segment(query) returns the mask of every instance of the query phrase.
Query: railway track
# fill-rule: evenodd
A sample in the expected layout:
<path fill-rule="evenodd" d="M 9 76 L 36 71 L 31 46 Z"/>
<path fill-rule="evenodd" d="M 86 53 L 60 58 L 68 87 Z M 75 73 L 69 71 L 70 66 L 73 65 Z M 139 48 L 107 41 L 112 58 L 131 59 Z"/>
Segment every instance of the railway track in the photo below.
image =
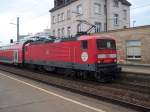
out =
<path fill-rule="evenodd" d="M 17 75 L 26 77 L 43 82 L 51 85 L 66 89 L 72 91 L 76 92 L 90 96 L 115 102 L 118 104 L 122 103 L 120 104 L 131 106 L 135 108 L 137 108 L 145 112 L 149 112 L 150 110 L 150 87 L 146 85 L 146 86 L 135 83 L 135 86 L 133 82 L 130 85 L 130 80 L 128 81 L 124 81 L 127 79 L 123 79 L 124 82 L 118 81 L 117 81 L 113 83 L 104 84 L 91 81 L 86 81 L 76 80 L 68 78 L 67 79 L 61 76 L 56 75 L 53 73 L 47 73 L 31 71 L 26 69 L 9 66 L 0 65 L 0 70 L 15 74 Z M 125 77 L 127 78 L 127 74 Z"/>

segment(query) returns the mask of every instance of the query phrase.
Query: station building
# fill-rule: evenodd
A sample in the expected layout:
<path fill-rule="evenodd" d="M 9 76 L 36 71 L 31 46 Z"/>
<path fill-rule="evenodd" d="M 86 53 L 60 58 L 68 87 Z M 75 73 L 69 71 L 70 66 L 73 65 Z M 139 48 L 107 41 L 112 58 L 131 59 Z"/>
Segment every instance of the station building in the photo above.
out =
<path fill-rule="evenodd" d="M 51 31 L 53 36 L 60 37 L 66 37 L 73 36 L 78 32 L 82 31 L 86 31 L 89 27 L 88 25 L 83 24 L 77 20 L 85 20 L 89 23 L 94 24 L 96 25 L 96 29 L 92 32 L 101 32 L 106 31 L 119 29 L 128 28 L 130 27 L 130 8 L 131 4 L 126 0 L 54 0 L 54 9 L 53 7 L 50 11 L 51 15 Z"/>

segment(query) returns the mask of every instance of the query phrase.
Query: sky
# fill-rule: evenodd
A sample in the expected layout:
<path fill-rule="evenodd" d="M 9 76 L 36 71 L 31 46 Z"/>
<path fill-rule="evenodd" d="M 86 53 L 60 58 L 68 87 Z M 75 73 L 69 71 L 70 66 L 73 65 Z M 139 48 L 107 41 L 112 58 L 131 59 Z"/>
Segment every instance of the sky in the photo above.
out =
<path fill-rule="evenodd" d="M 50 15 L 49 10 L 54 7 L 53 6 L 54 4 L 53 5 L 54 0 L 0 0 L 0 45 L 2 45 L 10 42 L 8 41 L 11 39 L 17 40 L 16 39 L 16 26 L 9 23 L 15 23 L 16 25 L 16 18 L 19 17 L 20 17 L 20 34 L 36 33 L 37 32 L 43 31 L 43 29 L 50 28 Z M 135 25 L 137 26 L 146 25 L 150 25 L 150 0 L 128 0 L 131 4 L 132 2 L 131 13 L 131 27 L 134 20 L 135 21 L 136 21 Z"/>

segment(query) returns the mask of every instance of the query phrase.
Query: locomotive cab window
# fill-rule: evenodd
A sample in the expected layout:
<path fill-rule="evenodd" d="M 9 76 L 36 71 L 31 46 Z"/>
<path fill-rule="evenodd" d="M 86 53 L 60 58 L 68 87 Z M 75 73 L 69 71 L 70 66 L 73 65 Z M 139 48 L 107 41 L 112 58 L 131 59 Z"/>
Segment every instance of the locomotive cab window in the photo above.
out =
<path fill-rule="evenodd" d="M 109 40 L 99 39 L 96 41 L 97 45 L 97 49 L 101 50 L 102 49 L 111 49 L 115 50 L 116 48 L 116 44 L 114 40 Z"/>
<path fill-rule="evenodd" d="M 88 41 L 86 40 L 84 40 L 80 43 L 82 43 L 82 49 L 88 49 Z"/>

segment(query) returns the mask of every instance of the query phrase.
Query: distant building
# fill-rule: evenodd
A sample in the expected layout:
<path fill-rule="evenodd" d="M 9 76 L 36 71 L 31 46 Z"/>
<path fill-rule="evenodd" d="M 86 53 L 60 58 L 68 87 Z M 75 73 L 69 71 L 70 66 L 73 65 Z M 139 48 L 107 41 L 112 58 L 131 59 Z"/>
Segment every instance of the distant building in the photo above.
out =
<path fill-rule="evenodd" d="M 130 27 L 130 8 L 131 4 L 126 0 L 54 0 L 54 8 L 53 8 L 50 10 L 51 14 L 51 27 L 52 35 L 54 36 L 61 37 L 74 35 L 78 32 L 81 31 L 85 31 L 90 27 L 77 21 L 78 20 L 85 20 L 90 23 L 96 25 L 96 29 L 92 32 L 101 32 L 111 30 L 121 29 Z"/>
<path fill-rule="evenodd" d="M 34 35 L 36 36 L 50 36 L 51 34 L 51 30 L 49 29 L 45 29 L 41 32 L 39 32 Z"/>
<path fill-rule="evenodd" d="M 19 40 L 22 40 L 31 35 L 32 34 L 29 34 L 25 35 L 19 35 Z"/>
<path fill-rule="evenodd" d="M 34 37 L 49 37 L 51 34 L 51 30 L 47 28 L 48 29 L 45 29 L 41 32 L 35 33 L 37 34 L 30 33 L 26 35 L 20 35 L 19 38 L 20 42 L 27 40 Z"/>

